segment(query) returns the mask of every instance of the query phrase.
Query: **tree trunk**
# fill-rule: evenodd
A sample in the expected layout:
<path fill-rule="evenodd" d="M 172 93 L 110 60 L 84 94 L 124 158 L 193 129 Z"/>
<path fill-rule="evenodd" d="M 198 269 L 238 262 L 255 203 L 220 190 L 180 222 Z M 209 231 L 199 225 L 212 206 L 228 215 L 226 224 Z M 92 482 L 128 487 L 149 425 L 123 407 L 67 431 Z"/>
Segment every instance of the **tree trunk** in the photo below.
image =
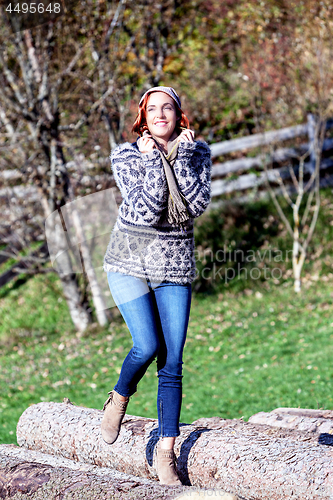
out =
<path fill-rule="evenodd" d="M 329 410 L 319 409 L 312 409 L 294 408 L 283 407 L 273 410 L 271 413 L 285 414 L 301 416 L 307 417 L 318 418 L 333 419 L 333 411 Z"/>
<path fill-rule="evenodd" d="M 154 481 L 128 475 L 111 469 L 79 463 L 59 457 L 23 449 L 9 445 L 0 445 L 0 499 L 7 499 L 51 500 L 56 499 L 107 500 L 134 500 L 138 499 L 147 500 L 154 500 L 179 498 L 184 491 L 183 487 L 165 487 Z"/>
<path fill-rule="evenodd" d="M 69 274 L 71 275 L 60 276 L 61 284 L 63 289 L 63 293 L 67 303 L 72 321 L 79 332 L 84 332 L 90 322 L 90 317 L 88 312 L 83 306 L 81 302 L 81 297 L 79 288 L 77 284 L 76 278 L 74 274 Z"/>
<path fill-rule="evenodd" d="M 333 496 L 333 464 L 331 448 L 318 442 L 318 437 L 311 433 L 305 433 L 287 429 L 276 429 L 263 425 L 258 425 L 237 420 L 220 420 L 214 423 L 215 429 L 210 429 L 208 425 L 193 425 L 181 424 L 181 435 L 176 438 L 175 451 L 178 458 L 177 469 L 183 484 L 216 489 L 232 492 L 247 500 L 284 500 L 288 498 L 303 500 L 307 499 L 328 500 Z M 149 478 L 155 478 L 155 446 L 158 440 L 157 420 L 126 415 L 117 441 L 111 447 L 103 442 L 100 433 L 101 411 L 62 403 L 39 403 L 28 408 L 21 416 L 17 428 L 17 439 L 20 446 L 103 467 L 111 467 L 119 471 Z"/>
<path fill-rule="evenodd" d="M 310 410 L 287 408 L 280 408 L 268 413 L 264 412 L 260 412 L 250 417 L 249 422 L 256 424 L 265 424 L 273 427 L 293 429 L 317 434 L 322 444 L 333 445 L 333 412 L 322 410 Z"/>
<path fill-rule="evenodd" d="M 64 296 L 67 302 L 71 318 L 78 331 L 83 332 L 87 327 L 90 321 L 90 317 L 88 311 L 84 308 L 82 304 L 80 291 L 76 279 L 75 272 L 82 272 L 82 267 L 79 255 L 74 255 L 74 251 L 72 248 L 71 253 L 75 256 L 72 262 L 69 251 L 69 246 L 60 216 L 60 212 L 56 211 L 50 213 L 47 202 L 44 198 L 43 208 L 46 216 L 45 225 L 45 231 L 51 262 L 58 274 L 62 285 Z"/>
<path fill-rule="evenodd" d="M 105 326 L 108 322 L 108 319 L 106 311 L 107 308 L 99 285 L 94 267 L 92 261 L 88 244 L 86 240 L 79 213 L 75 206 L 75 200 L 70 205 L 71 217 L 72 223 L 73 223 L 77 239 L 80 243 L 80 247 L 86 274 L 90 285 L 93 303 L 95 307 L 96 315 L 98 322 L 101 326 Z"/>

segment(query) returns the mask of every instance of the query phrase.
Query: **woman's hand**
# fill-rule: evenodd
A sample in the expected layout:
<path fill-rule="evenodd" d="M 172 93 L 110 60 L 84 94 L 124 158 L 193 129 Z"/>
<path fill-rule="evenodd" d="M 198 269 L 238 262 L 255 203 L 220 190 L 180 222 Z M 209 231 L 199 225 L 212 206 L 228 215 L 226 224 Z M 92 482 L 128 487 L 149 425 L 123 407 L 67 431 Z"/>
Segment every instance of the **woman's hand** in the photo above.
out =
<path fill-rule="evenodd" d="M 195 134 L 193 130 L 188 129 L 184 129 L 178 137 L 177 142 L 182 142 L 186 141 L 190 142 L 194 142 L 194 138 Z"/>
<path fill-rule="evenodd" d="M 156 145 L 153 139 L 148 135 L 144 135 L 144 136 L 139 138 L 138 143 L 138 147 L 140 152 L 144 154 L 144 153 L 148 153 L 152 151 L 155 147 L 156 149 Z"/>

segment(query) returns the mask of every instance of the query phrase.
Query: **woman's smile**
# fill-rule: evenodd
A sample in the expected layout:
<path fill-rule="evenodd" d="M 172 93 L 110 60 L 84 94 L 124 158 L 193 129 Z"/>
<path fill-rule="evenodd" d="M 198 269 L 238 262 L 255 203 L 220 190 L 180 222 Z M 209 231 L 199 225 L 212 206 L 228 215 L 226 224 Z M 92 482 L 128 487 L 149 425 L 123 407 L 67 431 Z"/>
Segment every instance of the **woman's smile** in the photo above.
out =
<path fill-rule="evenodd" d="M 148 101 L 147 100 L 146 115 L 147 125 L 150 133 L 154 135 L 163 141 L 168 141 L 172 135 L 175 129 L 177 121 L 177 115 L 175 105 L 173 99 L 167 94 L 163 92 L 155 92 L 150 95 Z"/>

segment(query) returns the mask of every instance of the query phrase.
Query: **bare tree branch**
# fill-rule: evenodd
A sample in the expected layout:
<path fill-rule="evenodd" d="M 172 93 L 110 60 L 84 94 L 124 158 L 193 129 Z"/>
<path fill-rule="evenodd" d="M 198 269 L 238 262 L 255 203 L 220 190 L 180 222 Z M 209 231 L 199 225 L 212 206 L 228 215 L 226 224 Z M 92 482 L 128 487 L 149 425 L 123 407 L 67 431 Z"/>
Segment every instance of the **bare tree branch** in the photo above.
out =
<path fill-rule="evenodd" d="M 303 226 L 305 226 L 309 213 L 312 201 L 314 194 L 314 190 L 311 190 L 307 198 L 307 202 L 306 205 L 302 219 L 301 224 Z"/>
<path fill-rule="evenodd" d="M 293 237 L 293 231 L 288 220 L 285 215 L 279 202 L 277 199 L 276 195 L 270 184 L 268 174 L 268 167 L 267 169 L 268 162 L 271 156 L 267 158 L 267 157 L 263 159 L 263 162 L 264 170 L 266 174 L 265 179 L 265 183 L 274 203 L 275 206 L 280 216 L 286 227 L 289 234 Z"/>
<path fill-rule="evenodd" d="M 299 184 L 296 177 L 293 167 L 290 163 L 288 163 L 288 167 L 290 175 L 292 179 L 295 189 L 298 190 L 299 186 Z"/>
<path fill-rule="evenodd" d="M 312 220 L 307 237 L 304 243 L 305 251 L 313 235 L 316 224 L 318 217 L 320 206 L 320 172 L 321 154 L 322 146 L 326 129 L 326 120 L 319 119 L 317 126 L 315 143 L 316 157 L 316 163 L 315 172 L 317 173 L 316 177 L 315 192 L 316 202 Z"/>

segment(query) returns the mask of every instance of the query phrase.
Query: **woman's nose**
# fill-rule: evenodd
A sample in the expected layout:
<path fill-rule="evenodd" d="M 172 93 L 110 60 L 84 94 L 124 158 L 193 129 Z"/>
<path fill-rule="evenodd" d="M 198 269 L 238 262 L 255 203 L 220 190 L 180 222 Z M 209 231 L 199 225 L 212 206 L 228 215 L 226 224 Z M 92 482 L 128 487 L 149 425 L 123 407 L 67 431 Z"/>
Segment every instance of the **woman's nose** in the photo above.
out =
<path fill-rule="evenodd" d="M 157 110 L 157 116 L 160 118 L 165 117 L 165 113 L 164 108 L 161 108 Z"/>

